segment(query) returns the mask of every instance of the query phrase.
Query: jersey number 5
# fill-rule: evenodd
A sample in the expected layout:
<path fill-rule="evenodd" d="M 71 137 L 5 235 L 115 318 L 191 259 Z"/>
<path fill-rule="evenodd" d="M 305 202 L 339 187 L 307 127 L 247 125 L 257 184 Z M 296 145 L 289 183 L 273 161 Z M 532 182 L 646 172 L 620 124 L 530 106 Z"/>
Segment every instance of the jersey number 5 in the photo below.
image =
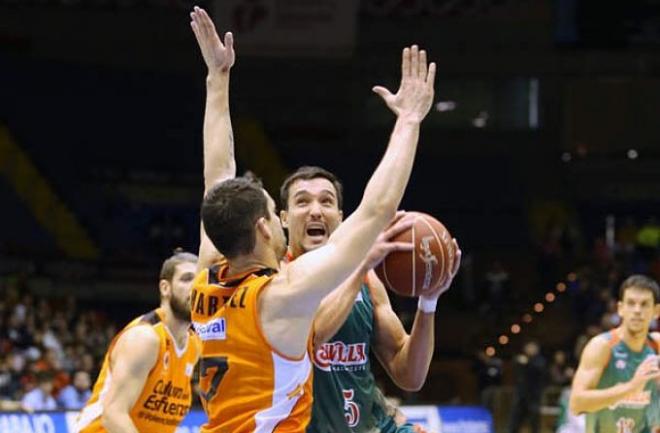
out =
<path fill-rule="evenodd" d="M 227 357 L 206 357 L 201 359 L 200 364 L 200 376 L 206 378 L 209 374 L 208 370 L 215 368 L 215 372 L 210 380 L 210 385 L 208 391 L 200 391 L 201 396 L 207 401 L 211 400 L 215 395 L 221 382 L 229 367 Z"/>
<path fill-rule="evenodd" d="M 344 399 L 344 411 L 345 419 L 347 423 L 348 427 L 354 427 L 358 425 L 360 420 L 360 410 L 358 405 L 353 401 L 354 395 L 354 389 L 343 389 L 342 391 Z"/>

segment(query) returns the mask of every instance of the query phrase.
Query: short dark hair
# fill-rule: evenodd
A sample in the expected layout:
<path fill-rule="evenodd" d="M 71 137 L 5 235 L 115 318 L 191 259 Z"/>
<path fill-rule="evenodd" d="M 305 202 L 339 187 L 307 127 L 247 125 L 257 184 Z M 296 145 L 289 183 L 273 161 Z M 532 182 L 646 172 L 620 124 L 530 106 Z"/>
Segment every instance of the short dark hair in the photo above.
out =
<path fill-rule="evenodd" d="M 181 248 L 176 248 L 173 252 L 171 256 L 164 261 L 161 267 L 160 274 L 160 279 L 163 280 L 163 279 L 171 282 L 175 273 L 176 267 L 180 264 L 186 262 L 194 263 L 196 264 L 199 258 L 194 254 L 187 252 Z"/>
<path fill-rule="evenodd" d="M 626 290 L 632 288 L 636 288 L 650 291 L 653 295 L 654 301 L 656 304 L 660 303 L 660 287 L 656 281 L 649 277 L 639 274 L 630 276 L 624 280 L 620 287 L 619 292 L 619 300 L 623 300 Z"/>
<path fill-rule="evenodd" d="M 341 182 L 337 176 L 327 170 L 317 166 L 302 166 L 286 178 L 280 189 L 281 208 L 287 211 L 288 207 L 289 191 L 292 184 L 298 180 L 309 180 L 317 178 L 324 178 L 330 181 L 333 185 L 335 189 L 337 197 L 338 207 L 341 210 L 343 206 L 343 187 Z"/>
<path fill-rule="evenodd" d="M 260 181 L 249 173 L 245 176 L 226 180 L 216 185 L 209 190 L 203 200 L 201 211 L 203 224 L 207 235 L 217 250 L 227 258 L 233 258 L 243 254 L 248 254 L 252 252 L 256 244 L 255 222 L 262 217 L 270 219 L 267 200 Z"/>

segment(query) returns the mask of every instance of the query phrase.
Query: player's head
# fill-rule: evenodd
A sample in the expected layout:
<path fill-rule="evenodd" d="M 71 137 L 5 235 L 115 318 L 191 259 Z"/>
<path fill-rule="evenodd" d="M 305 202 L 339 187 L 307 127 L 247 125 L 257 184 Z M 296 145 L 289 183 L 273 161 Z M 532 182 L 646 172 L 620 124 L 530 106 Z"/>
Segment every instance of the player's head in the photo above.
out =
<path fill-rule="evenodd" d="M 166 303 L 170 308 L 174 316 L 180 320 L 190 321 L 190 306 L 191 288 L 196 272 L 197 256 L 177 248 L 171 257 L 167 258 L 162 264 L 160 273 L 159 288 L 161 303 Z"/>
<path fill-rule="evenodd" d="M 621 284 L 619 292 L 618 313 L 622 320 L 622 324 L 630 334 L 647 333 L 652 320 L 660 315 L 660 288 L 656 281 L 643 275 L 632 275 Z"/>
<path fill-rule="evenodd" d="M 256 249 L 262 250 L 266 249 L 275 254 L 277 260 L 281 259 L 286 251 L 286 240 L 279 218 L 276 213 L 275 202 L 263 188 L 260 181 L 250 174 L 221 182 L 210 189 L 204 198 L 201 211 L 203 224 L 207 235 L 217 250 L 229 260 L 242 256 L 255 254 Z"/>
<path fill-rule="evenodd" d="M 342 184 L 335 175 L 320 167 L 305 166 L 298 169 L 285 180 L 280 190 L 282 211 L 281 212 L 282 225 L 288 230 L 289 240 L 289 245 L 294 254 L 300 254 L 318 248 L 326 243 L 330 235 L 342 221 L 343 216 L 342 207 L 343 203 Z"/>

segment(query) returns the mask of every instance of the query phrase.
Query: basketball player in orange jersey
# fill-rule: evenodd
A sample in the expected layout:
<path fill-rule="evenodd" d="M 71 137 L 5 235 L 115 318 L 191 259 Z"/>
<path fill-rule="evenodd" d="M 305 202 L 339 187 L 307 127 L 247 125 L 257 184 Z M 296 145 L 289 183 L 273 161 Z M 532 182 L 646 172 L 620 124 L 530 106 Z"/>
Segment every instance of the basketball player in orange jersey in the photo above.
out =
<path fill-rule="evenodd" d="M 311 362 L 307 353 L 311 345 L 310 330 L 321 299 L 345 280 L 361 263 L 377 237 L 394 216 L 411 172 L 421 122 L 432 105 L 435 64 L 427 65 L 424 52 L 414 46 L 404 50 L 402 57 L 402 80 L 398 93 L 392 94 L 383 88 L 377 90 L 397 117 L 386 153 L 365 189 L 364 197 L 357 209 L 329 238 L 326 245 L 300 257 L 277 273 L 279 263 L 286 250 L 284 234 L 272 199 L 260 186 L 245 178 L 229 179 L 209 187 L 202 205 L 202 217 L 206 235 L 227 260 L 200 272 L 193 286 L 193 323 L 202 340 L 203 354 L 200 371 L 203 403 L 210 420 L 201 430 L 205 432 L 303 432 L 309 421 L 311 409 Z M 204 11 L 196 8 L 192 15 L 192 25 L 208 67 L 216 65 L 217 54 L 226 55 L 232 39 L 225 36 L 225 46 L 218 38 L 212 23 Z M 225 64 L 227 78 L 233 60 Z M 215 97 L 209 93 L 207 97 L 207 117 L 210 99 Z M 202 248 L 201 257 L 210 257 Z M 203 241 L 200 248 L 210 247 Z"/>
<path fill-rule="evenodd" d="M 192 402 L 191 376 L 201 353 L 200 339 L 190 330 L 190 296 L 191 284 L 195 276 L 197 257 L 193 254 L 176 250 L 171 257 L 164 261 L 160 274 L 159 289 L 161 301 L 160 307 L 133 320 L 111 342 L 90 400 L 80 413 L 75 431 L 81 433 L 157 433 L 174 432 L 189 410 Z"/>

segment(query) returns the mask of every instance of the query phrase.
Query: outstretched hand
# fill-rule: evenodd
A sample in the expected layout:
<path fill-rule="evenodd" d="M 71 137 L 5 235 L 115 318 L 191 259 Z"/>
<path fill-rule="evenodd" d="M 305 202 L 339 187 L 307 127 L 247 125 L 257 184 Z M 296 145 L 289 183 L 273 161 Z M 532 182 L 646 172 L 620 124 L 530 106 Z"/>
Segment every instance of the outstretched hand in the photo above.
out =
<path fill-rule="evenodd" d="M 224 33 L 224 43 L 219 37 L 213 22 L 205 10 L 196 6 L 190 14 L 191 18 L 191 26 L 210 74 L 215 73 L 228 73 L 235 61 L 235 54 L 233 46 L 233 36 L 231 32 Z"/>
<path fill-rule="evenodd" d="M 391 110 L 400 118 L 405 118 L 420 123 L 428 113 L 432 105 L 434 93 L 434 84 L 436 69 L 436 64 L 432 62 L 427 67 L 427 55 L 425 50 L 420 50 L 416 44 L 412 46 L 404 48 L 402 55 L 402 73 L 400 86 L 396 94 L 392 94 L 389 90 L 381 86 L 375 86 L 372 90 L 380 96 Z"/>

